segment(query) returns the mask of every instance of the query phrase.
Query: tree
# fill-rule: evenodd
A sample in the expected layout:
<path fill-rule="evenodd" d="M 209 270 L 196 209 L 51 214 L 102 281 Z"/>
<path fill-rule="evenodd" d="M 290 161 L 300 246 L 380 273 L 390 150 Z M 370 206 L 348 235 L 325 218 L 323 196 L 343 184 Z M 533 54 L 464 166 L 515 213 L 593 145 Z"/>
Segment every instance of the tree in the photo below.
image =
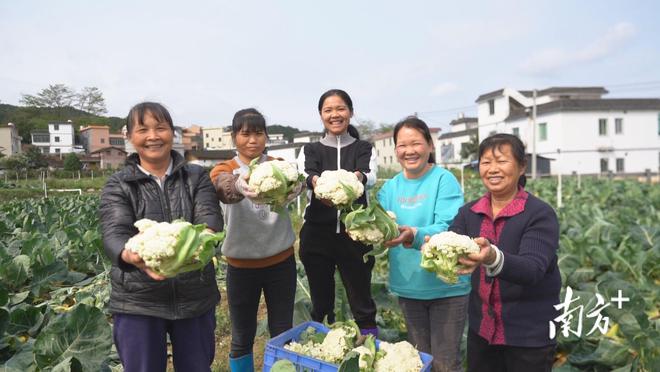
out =
<path fill-rule="evenodd" d="M 0 159 L 0 166 L 3 168 L 12 170 L 16 173 L 16 177 L 18 180 L 18 172 L 23 169 L 27 168 L 26 161 L 25 157 L 21 154 L 17 154 Z"/>
<path fill-rule="evenodd" d="M 105 100 L 101 91 L 96 87 L 85 87 L 77 96 L 77 103 L 76 107 L 81 110 L 95 115 L 99 115 L 107 112 L 105 104 Z"/>
<path fill-rule="evenodd" d="M 40 152 L 39 148 L 35 147 L 31 147 L 24 153 L 22 155 L 25 159 L 25 163 L 27 168 L 32 169 L 46 168 L 48 165 L 47 161 L 44 155 Z"/>
<path fill-rule="evenodd" d="M 43 89 L 37 95 L 23 94 L 19 102 L 25 106 L 38 107 L 42 107 L 61 108 L 71 106 L 76 96 L 75 92 L 69 87 L 63 84 L 55 84 Z"/>
<path fill-rule="evenodd" d="M 82 164 L 80 160 L 76 154 L 74 153 L 68 153 L 64 159 L 64 169 L 67 171 L 78 171 L 82 168 Z"/>
<path fill-rule="evenodd" d="M 460 155 L 462 159 L 475 160 L 477 155 L 479 146 L 478 136 L 470 136 L 470 141 L 462 144 Z"/>
<path fill-rule="evenodd" d="M 355 122 L 357 123 L 355 126 L 358 131 L 360 138 L 364 140 L 369 141 L 374 133 L 375 129 L 375 124 L 372 120 L 366 119 L 356 118 Z"/>

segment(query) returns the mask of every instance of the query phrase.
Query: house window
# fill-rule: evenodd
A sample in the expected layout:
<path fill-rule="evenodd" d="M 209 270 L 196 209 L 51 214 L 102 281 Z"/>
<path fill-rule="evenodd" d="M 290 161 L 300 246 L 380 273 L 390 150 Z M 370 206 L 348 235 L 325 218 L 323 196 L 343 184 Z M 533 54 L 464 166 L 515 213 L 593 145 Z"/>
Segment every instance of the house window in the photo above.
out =
<path fill-rule="evenodd" d="M 540 123 L 538 124 L 539 134 L 539 141 L 546 141 L 547 139 L 547 123 Z"/>
<path fill-rule="evenodd" d="M 206 132 L 205 137 L 208 138 L 209 136 L 208 132 L 207 134 Z"/>
<path fill-rule="evenodd" d="M 389 156 L 389 161 L 391 165 L 393 163 L 392 156 Z"/>
<path fill-rule="evenodd" d="M 54 130 L 57 131 L 59 130 L 59 125 L 58 124 L 54 124 Z"/>
<path fill-rule="evenodd" d="M 514 127 L 513 129 L 512 127 L 512 134 L 518 137 L 520 137 L 519 133 L 519 129 L 518 127 Z"/>
<path fill-rule="evenodd" d="M 615 118 L 615 134 L 622 134 L 623 132 L 623 119 L 621 118 Z"/>
<path fill-rule="evenodd" d="M 54 138 L 55 143 L 56 142 L 60 142 L 60 137 L 56 136 Z"/>
<path fill-rule="evenodd" d="M 120 138 L 110 138 L 109 141 L 111 145 L 118 146 L 124 146 L 124 140 Z"/>
<path fill-rule="evenodd" d="M 607 119 L 605 119 L 601 118 L 600 120 L 599 118 L 599 126 L 598 128 L 600 137 L 601 136 L 606 136 L 607 134 Z"/>
<path fill-rule="evenodd" d="M 494 115 L 495 113 L 495 104 L 494 99 L 490 99 L 489 101 L 488 99 L 489 111 L 489 115 Z"/>
<path fill-rule="evenodd" d="M 379 150 L 377 150 L 377 156 L 380 156 Z"/>
<path fill-rule="evenodd" d="M 104 144 L 105 143 L 105 139 L 103 138 L 101 138 L 100 141 L 101 144 Z"/>
<path fill-rule="evenodd" d="M 608 159 L 604 158 L 601 158 L 600 161 L 600 171 L 601 173 L 605 173 L 608 172 Z"/>
<path fill-rule="evenodd" d="M 616 158 L 616 172 L 619 173 L 623 173 L 624 171 L 624 158 Z"/>
<path fill-rule="evenodd" d="M 60 149 L 58 148 L 57 148 L 54 150 L 56 151 L 54 152 L 59 154 L 60 153 Z"/>
<path fill-rule="evenodd" d="M 660 135 L 660 112 L 658 115 L 658 135 Z"/>

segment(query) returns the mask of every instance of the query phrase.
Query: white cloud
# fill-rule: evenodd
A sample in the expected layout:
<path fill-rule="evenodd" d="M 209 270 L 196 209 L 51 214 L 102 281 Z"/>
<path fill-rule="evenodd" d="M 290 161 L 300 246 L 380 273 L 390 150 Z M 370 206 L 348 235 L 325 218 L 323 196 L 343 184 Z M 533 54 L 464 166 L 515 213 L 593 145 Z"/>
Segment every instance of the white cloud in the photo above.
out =
<path fill-rule="evenodd" d="M 545 48 L 534 53 L 520 65 L 521 69 L 526 73 L 533 75 L 551 75 L 555 73 L 559 70 L 575 63 L 585 63 L 599 60 L 607 57 L 615 53 L 631 39 L 636 33 L 636 27 L 630 23 L 624 22 L 620 22 L 610 29 L 603 35 L 594 41 L 583 47 L 578 50 L 569 51 L 559 48 Z"/>
<path fill-rule="evenodd" d="M 445 95 L 451 93 L 452 93 L 458 90 L 458 86 L 455 83 L 451 82 L 444 82 L 434 86 L 431 90 L 430 94 L 433 96 L 438 96 Z"/>

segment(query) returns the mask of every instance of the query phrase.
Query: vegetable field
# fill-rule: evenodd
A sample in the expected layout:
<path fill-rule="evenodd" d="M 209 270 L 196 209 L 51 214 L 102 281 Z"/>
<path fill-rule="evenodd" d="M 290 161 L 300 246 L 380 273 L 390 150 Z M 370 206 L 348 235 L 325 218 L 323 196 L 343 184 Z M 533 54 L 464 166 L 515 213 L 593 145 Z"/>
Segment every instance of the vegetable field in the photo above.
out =
<path fill-rule="evenodd" d="M 95 196 L 67 197 L 0 202 L 0 363 L 2 371 L 35 371 L 39 370 L 68 371 L 120 371 L 121 367 L 112 345 L 111 320 L 105 308 L 109 296 L 108 261 L 104 256 L 96 213 L 99 198 Z M 567 337 L 563 335 L 561 326 L 556 327 L 560 342 L 555 371 L 660 371 L 660 186 L 640 183 L 635 181 L 583 180 L 579 189 L 574 179 L 564 182 L 563 206 L 558 212 L 561 225 L 560 269 L 564 288 L 571 286 L 575 301 L 569 305 L 573 315 Z M 382 339 L 393 340 L 405 337 L 405 325 L 396 301 L 387 291 L 387 261 L 380 259 L 376 266 L 372 288 L 379 310 L 378 319 Z M 303 269 L 300 264 L 294 321 L 298 323 L 309 319 L 309 294 Z M 527 189 L 553 205 L 556 199 L 556 180 L 531 181 Z M 345 314 L 350 314 L 341 286 L 337 286 L 337 321 L 345 320 Z M 466 183 L 466 201 L 481 195 L 480 181 L 473 178 Z M 224 288 L 223 264 L 219 259 L 218 282 Z M 618 304 L 612 302 L 620 293 L 629 300 Z M 224 351 L 217 350 L 216 360 L 227 358 Z M 225 363 L 215 364 L 216 370 L 226 371 Z M 221 315 L 219 323 L 226 323 L 227 315 Z M 606 318 L 608 322 L 603 330 L 596 328 L 604 324 Z"/>

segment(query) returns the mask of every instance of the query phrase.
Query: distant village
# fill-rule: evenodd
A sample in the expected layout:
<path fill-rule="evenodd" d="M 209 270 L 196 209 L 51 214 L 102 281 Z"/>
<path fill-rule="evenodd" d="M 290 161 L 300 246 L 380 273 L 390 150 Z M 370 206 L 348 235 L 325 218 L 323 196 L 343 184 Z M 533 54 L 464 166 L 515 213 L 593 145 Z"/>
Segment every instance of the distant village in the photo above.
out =
<path fill-rule="evenodd" d="M 483 94 L 475 98 L 477 117 L 470 117 L 460 114 L 448 124 L 450 129 L 444 132 L 437 128 L 432 129 L 437 163 L 448 168 L 463 168 L 475 161 L 474 145 L 491 134 L 503 132 L 519 136 L 527 146 L 528 153 L 537 155 L 536 171 L 541 175 L 572 174 L 639 174 L 660 172 L 660 98 L 604 98 L 608 92 L 604 87 L 552 87 L 536 91 L 505 88 Z M 80 126 L 77 136 L 74 129 L 75 122 L 49 122 L 48 130 L 30 132 L 30 145 L 54 159 L 62 159 L 62 154 L 76 153 L 86 169 L 115 169 L 123 166 L 125 159 L 134 150 L 122 133 L 111 133 L 108 125 L 94 125 Z M 189 162 L 210 167 L 235 155 L 229 127 L 207 127 L 194 125 L 175 128 L 174 150 L 182 154 Z M 304 144 L 318 141 L 323 136 L 322 132 L 299 132 L 289 141 L 281 134 L 270 133 L 267 148 L 268 154 L 295 163 Z M 399 171 L 400 167 L 396 158 L 392 131 L 376 134 L 369 138 L 375 149 L 379 170 Z M 11 156 L 25 150 L 16 127 L 19 123 L 0 124 L 0 154 Z M 57 167 L 57 160 L 49 165 Z"/>

